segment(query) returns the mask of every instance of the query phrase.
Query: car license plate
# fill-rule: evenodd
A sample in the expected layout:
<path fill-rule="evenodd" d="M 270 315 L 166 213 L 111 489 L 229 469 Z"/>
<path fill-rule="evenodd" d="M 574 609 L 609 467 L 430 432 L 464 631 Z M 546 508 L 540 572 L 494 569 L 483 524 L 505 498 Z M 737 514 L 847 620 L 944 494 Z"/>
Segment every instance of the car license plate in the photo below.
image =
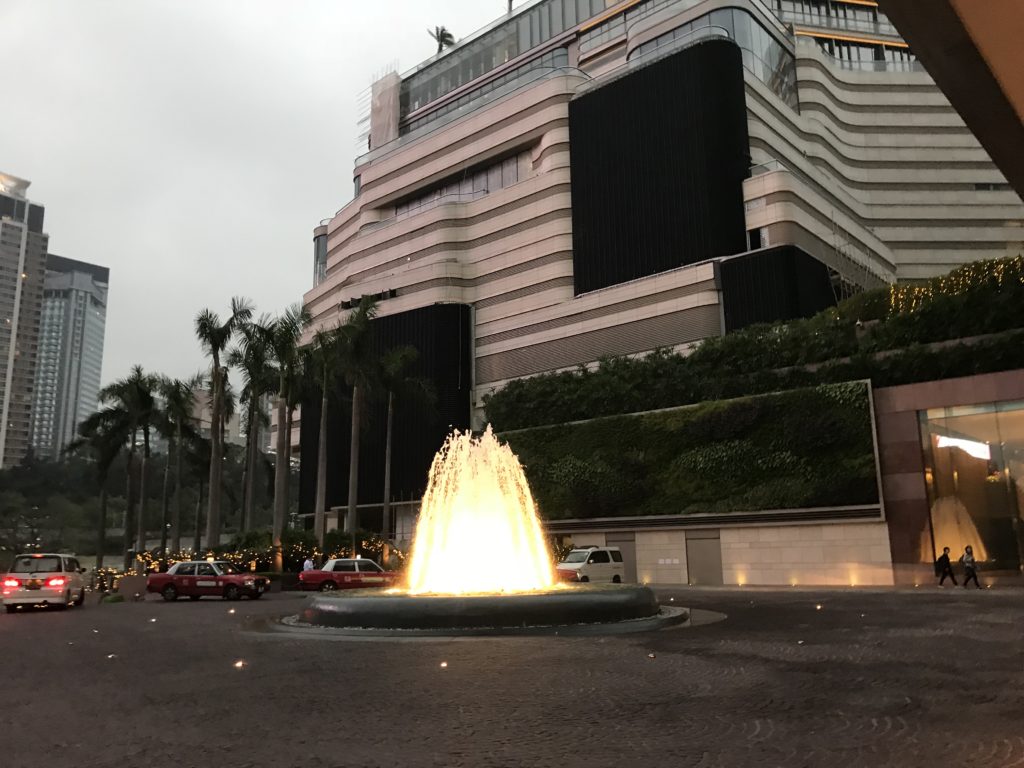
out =
<path fill-rule="evenodd" d="M 37 590 L 41 588 L 42 582 L 38 580 L 33 579 L 26 582 L 26 588 L 32 590 Z"/>

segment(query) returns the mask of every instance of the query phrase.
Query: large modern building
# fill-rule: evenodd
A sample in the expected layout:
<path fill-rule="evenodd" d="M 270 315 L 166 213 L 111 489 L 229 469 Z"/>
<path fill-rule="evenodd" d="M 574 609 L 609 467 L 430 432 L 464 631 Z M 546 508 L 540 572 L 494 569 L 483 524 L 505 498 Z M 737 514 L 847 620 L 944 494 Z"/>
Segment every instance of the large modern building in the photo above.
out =
<path fill-rule="evenodd" d="M 365 294 L 380 298 L 377 344 L 413 344 L 421 350 L 420 374 L 433 379 L 439 392 L 439 418 L 399 414 L 395 493 L 408 499 L 421 490 L 430 455 L 449 426 L 483 426 L 485 396 L 513 379 L 590 364 L 605 356 L 641 354 L 660 347 L 680 349 L 749 324 L 809 315 L 860 289 L 934 276 L 964 262 L 1016 254 L 1024 248 L 1024 205 L 875 2 L 857 0 L 535 0 L 403 75 L 390 74 L 373 85 L 365 153 L 355 160 L 353 200 L 314 230 L 314 286 L 304 297 L 318 327 L 334 324 Z M 330 417 L 329 465 L 347 461 L 347 415 Z M 380 502 L 380 461 L 362 460 L 360 503 Z M 316 404 L 306 404 L 302 421 L 303 466 L 315 466 Z M 329 504 L 344 504 L 346 477 L 329 477 Z M 314 473 L 303 473 L 303 509 L 311 512 Z M 381 448 L 367 435 L 363 457 Z"/>
<path fill-rule="evenodd" d="M 63 450 L 76 436 L 78 425 L 97 409 L 101 378 L 109 277 L 109 270 L 104 267 L 49 254 L 47 258 L 32 411 L 31 444 L 36 455 L 56 460 L 60 458 Z"/>
<path fill-rule="evenodd" d="M 28 200 L 25 195 L 31 182 L 0 172 L 0 468 L 15 466 L 25 457 L 30 447 L 30 429 L 33 386 L 38 349 L 38 340 L 48 238 L 43 229 L 44 207 Z"/>

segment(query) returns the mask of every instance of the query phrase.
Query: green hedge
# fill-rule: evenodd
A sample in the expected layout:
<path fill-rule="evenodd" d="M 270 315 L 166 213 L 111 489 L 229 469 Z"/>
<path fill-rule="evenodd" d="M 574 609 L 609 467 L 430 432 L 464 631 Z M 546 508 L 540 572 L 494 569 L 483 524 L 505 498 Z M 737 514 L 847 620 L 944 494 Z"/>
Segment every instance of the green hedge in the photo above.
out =
<path fill-rule="evenodd" d="M 650 413 L 611 417 L 502 434 L 523 464 L 542 515 L 549 519 L 749 511 L 878 503 L 873 436 L 867 384 L 858 382 L 808 388 L 768 395 L 706 403 Z"/>
<path fill-rule="evenodd" d="M 871 380 L 876 387 L 1007 370 L 1024 367 L 1024 306 L 1024 258 L 973 263 L 921 286 L 895 286 L 861 294 L 812 318 L 783 324 L 754 326 L 722 337 L 705 340 L 689 357 L 659 350 L 643 358 L 602 360 L 596 369 L 581 369 L 514 381 L 484 400 L 488 419 L 497 431 L 505 431 L 761 393 L 792 387 L 862 379 Z M 996 333 L 982 343 L 930 349 L 926 344 Z"/>

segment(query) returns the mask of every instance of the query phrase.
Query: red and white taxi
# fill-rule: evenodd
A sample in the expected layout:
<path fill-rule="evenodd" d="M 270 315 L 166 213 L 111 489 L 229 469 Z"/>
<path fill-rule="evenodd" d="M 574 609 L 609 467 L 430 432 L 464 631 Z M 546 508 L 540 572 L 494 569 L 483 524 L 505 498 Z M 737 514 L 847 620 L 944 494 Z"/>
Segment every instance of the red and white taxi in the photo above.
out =
<path fill-rule="evenodd" d="M 197 600 L 205 596 L 219 597 L 230 600 L 237 600 L 244 596 L 257 600 L 267 589 L 267 579 L 245 571 L 226 561 L 190 561 L 176 563 L 165 573 L 150 574 L 147 578 L 147 591 L 161 594 L 166 601 L 173 601 L 182 596 L 187 596 L 191 600 Z"/>
<path fill-rule="evenodd" d="M 394 586 L 398 579 L 398 573 L 384 570 L 372 560 L 360 558 L 356 559 L 333 559 L 324 564 L 323 569 L 304 571 L 299 574 L 300 587 L 304 590 L 332 591 L 338 589 L 357 589 Z"/>

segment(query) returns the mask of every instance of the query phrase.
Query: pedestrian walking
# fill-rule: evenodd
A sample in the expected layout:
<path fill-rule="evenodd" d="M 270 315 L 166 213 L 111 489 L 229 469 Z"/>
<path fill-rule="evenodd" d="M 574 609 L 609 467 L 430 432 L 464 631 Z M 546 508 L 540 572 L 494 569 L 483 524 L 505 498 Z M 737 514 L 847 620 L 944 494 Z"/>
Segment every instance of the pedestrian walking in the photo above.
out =
<path fill-rule="evenodd" d="M 952 568 L 949 555 L 950 551 L 950 547 L 944 547 L 942 555 L 935 560 L 935 570 L 936 576 L 939 576 L 939 587 L 943 586 L 944 582 L 947 577 L 951 579 L 953 586 L 957 586 L 958 584 Z"/>
<path fill-rule="evenodd" d="M 973 553 L 972 546 L 968 545 L 959 559 L 964 568 L 964 587 L 967 588 L 968 584 L 973 580 L 977 588 L 981 590 L 976 571 L 976 562 Z"/>
<path fill-rule="evenodd" d="M 303 571 L 306 572 L 314 570 L 315 566 L 311 557 L 307 557 L 303 564 Z"/>

